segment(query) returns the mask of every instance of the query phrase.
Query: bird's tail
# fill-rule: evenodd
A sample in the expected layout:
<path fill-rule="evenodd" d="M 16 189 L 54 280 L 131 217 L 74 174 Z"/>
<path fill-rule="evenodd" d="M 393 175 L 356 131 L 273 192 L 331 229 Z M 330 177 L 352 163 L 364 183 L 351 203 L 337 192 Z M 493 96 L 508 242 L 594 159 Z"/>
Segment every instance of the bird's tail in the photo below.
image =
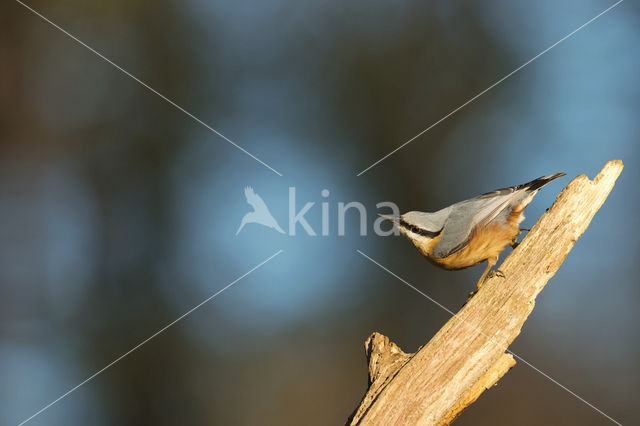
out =
<path fill-rule="evenodd" d="M 563 172 L 561 172 L 546 176 L 540 177 L 530 182 L 520 185 L 520 189 L 526 189 L 530 191 L 535 191 L 539 189 L 554 180 L 561 177 L 567 174 Z"/>

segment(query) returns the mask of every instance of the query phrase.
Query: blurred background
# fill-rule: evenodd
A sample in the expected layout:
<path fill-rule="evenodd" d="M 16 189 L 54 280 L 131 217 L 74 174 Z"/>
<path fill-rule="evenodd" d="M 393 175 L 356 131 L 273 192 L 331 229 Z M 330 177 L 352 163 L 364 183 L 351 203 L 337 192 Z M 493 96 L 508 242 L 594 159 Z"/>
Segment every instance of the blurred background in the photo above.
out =
<path fill-rule="evenodd" d="M 627 1 L 360 177 L 357 173 L 611 5 L 613 1 L 395 1 L 172 1 L 50 2 L 31 0 L 30 5 L 284 174 L 279 177 L 16 3 L 8 0 L 0 5 L 0 363 L 0 424 L 17 424 L 282 248 L 283 253 L 31 421 L 32 425 L 328 425 L 343 424 L 366 390 L 367 368 L 362 343 L 374 330 L 385 334 L 410 353 L 425 344 L 450 316 L 354 251 L 360 249 L 454 311 L 463 303 L 484 266 L 453 273 L 431 267 L 402 236 L 380 237 L 372 233 L 376 203 L 389 200 L 403 210 L 433 211 L 465 198 L 562 170 L 569 176 L 545 188 L 528 209 L 524 226 L 533 225 L 570 179 L 584 172 L 592 178 L 609 159 L 622 159 L 626 167 L 610 197 L 540 297 L 512 350 L 625 425 L 640 422 L 636 405 L 640 397 L 639 264 L 640 99 L 639 8 Z M 459 418 L 457 425 L 609 425 L 604 417 L 521 362 Z M 295 238 L 252 223 L 235 235 L 243 215 L 250 210 L 242 191 L 250 185 L 262 196 L 281 226 L 287 229 L 289 186 L 296 186 L 297 208 L 314 201 L 306 220 L 320 235 L 322 202 L 328 203 L 330 235 L 310 237 L 299 226 Z M 349 212 L 346 236 L 337 236 L 337 204 L 357 200 L 368 206 L 367 236 L 360 237 L 357 214 Z"/>

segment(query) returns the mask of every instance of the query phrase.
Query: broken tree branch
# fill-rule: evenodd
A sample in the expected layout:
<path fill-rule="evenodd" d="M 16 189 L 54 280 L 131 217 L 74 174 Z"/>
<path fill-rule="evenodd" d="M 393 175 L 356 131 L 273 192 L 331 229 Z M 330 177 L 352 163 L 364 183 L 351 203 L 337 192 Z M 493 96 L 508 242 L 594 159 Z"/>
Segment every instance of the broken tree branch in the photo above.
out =
<path fill-rule="evenodd" d="M 499 268 L 507 278 L 496 276 L 487 280 L 475 296 L 453 317 L 448 321 L 430 341 L 415 354 L 406 354 L 386 337 L 376 332 L 364 343 L 369 362 L 369 388 L 361 403 L 348 420 L 348 425 L 448 425 L 485 390 L 494 385 L 515 363 L 514 357 L 504 352 L 518 334 L 534 307 L 535 299 L 547 282 L 556 272 L 580 236 L 584 233 L 595 214 L 605 201 L 623 167 L 622 161 L 609 161 L 592 182 L 584 174 L 575 178 L 558 196 L 554 204 L 540 219 L 520 244 L 506 259 Z"/>

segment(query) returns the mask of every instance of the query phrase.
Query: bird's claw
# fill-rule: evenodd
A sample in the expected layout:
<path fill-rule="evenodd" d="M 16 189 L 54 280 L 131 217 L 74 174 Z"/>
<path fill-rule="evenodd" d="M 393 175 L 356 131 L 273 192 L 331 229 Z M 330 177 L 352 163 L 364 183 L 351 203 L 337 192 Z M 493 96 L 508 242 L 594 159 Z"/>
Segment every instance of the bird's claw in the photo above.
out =
<path fill-rule="evenodd" d="M 517 248 L 518 247 L 520 243 L 517 241 L 518 235 L 516 235 L 509 244 L 512 248 L 513 249 Z"/>
<path fill-rule="evenodd" d="M 494 269 L 496 270 L 491 270 L 487 275 L 483 277 L 477 282 L 476 286 L 476 290 L 469 292 L 467 300 L 462 306 L 463 308 L 466 304 L 480 289 L 483 286 L 484 282 L 491 278 L 496 277 L 502 278 L 505 279 L 506 277 L 504 273 L 500 270 L 498 269 Z"/>
<path fill-rule="evenodd" d="M 468 293 L 468 296 L 466 301 L 461 305 L 460 309 L 462 309 L 471 299 L 477 292 L 477 289 L 476 291 L 472 291 Z"/>
<path fill-rule="evenodd" d="M 491 278 L 495 277 L 504 278 L 502 279 L 506 278 L 504 273 L 501 270 L 498 269 L 490 271 L 485 280 Z"/>
<path fill-rule="evenodd" d="M 513 249 L 517 248 L 519 246 L 520 242 L 517 241 L 519 236 L 521 235 L 523 231 L 525 231 L 529 232 L 531 230 L 528 228 L 520 228 L 519 231 L 513 238 L 509 244 Z"/>

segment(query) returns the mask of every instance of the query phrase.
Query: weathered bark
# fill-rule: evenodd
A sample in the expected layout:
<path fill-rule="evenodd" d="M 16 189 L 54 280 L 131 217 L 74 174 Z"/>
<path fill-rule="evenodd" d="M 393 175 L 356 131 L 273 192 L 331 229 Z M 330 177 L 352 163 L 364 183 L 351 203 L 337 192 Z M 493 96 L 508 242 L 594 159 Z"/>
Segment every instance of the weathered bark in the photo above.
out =
<path fill-rule="evenodd" d="M 369 365 L 369 388 L 360 405 L 348 420 L 348 425 L 445 425 L 450 423 L 486 389 L 494 385 L 515 363 L 513 357 L 505 352 L 510 343 L 516 338 L 535 305 L 535 299 L 547 282 L 556 272 L 577 240 L 586 230 L 592 218 L 605 201 L 623 168 L 622 161 L 609 161 L 592 182 L 584 175 L 576 177 L 558 196 L 554 204 L 540 219 L 520 244 L 499 267 L 505 277 L 495 276 L 487 280 L 475 296 L 454 316 L 448 321 L 430 341 L 415 354 L 406 354 L 384 336 L 374 333 L 365 344 Z"/>

